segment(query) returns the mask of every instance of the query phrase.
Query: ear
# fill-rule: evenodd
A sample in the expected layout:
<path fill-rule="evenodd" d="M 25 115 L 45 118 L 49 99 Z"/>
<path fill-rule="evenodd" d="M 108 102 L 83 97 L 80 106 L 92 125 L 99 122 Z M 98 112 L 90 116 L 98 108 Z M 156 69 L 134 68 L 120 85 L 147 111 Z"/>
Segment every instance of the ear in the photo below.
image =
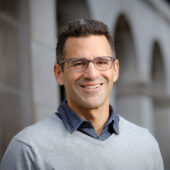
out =
<path fill-rule="evenodd" d="M 60 66 L 56 63 L 54 65 L 54 74 L 56 79 L 60 86 L 61 84 L 61 86 L 64 85 L 63 77 L 63 73 Z"/>
<path fill-rule="evenodd" d="M 114 73 L 113 77 L 114 75 L 113 81 L 116 82 L 119 76 L 119 60 L 117 58 L 114 62 Z"/>

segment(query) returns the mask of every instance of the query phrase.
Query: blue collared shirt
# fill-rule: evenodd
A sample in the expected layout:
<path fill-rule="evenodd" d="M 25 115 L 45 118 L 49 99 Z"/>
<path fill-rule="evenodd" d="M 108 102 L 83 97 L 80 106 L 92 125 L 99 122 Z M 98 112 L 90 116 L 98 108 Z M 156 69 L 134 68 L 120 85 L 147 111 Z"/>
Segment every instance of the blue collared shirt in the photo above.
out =
<path fill-rule="evenodd" d="M 96 139 L 102 140 L 102 141 L 106 139 L 112 135 L 114 133 L 118 135 L 119 133 L 119 116 L 116 114 L 114 112 L 110 104 L 109 109 L 110 116 L 103 130 L 99 136 L 98 137 L 93 126 L 91 122 L 85 120 L 80 117 L 69 108 L 67 104 L 67 102 L 65 99 L 60 105 L 58 109 L 58 112 L 56 113 L 59 118 L 63 120 L 64 124 L 69 132 L 72 133 L 77 130 L 92 137 Z"/>

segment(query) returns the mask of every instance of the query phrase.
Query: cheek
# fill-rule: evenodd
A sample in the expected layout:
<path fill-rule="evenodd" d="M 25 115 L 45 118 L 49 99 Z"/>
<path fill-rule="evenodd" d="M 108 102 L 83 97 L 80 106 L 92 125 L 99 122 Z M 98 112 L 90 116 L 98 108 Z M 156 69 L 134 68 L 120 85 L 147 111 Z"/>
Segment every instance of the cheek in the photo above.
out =
<path fill-rule="evenodd" d="M 70 83 L 74 83 L 81 78 L 82 78 L 82 74 L 78 72 L 69 72 L 69 74 L 67 74 L 66 79 L 68 80 L 65 80 L 70 82 Z M 70 84 L 70 85 L 71 85 L 72 84 Z"/>
<path fill-rule="evenodd" d="M 66 74 L 63 76 L 64 84 L 66 91 L 73 88 L 74 85 L 75 87 L 76 81 L 77 81 L 79 77 L 75 74 L 67 74 L 69 73 Z"/>
<path fill-rule="evenodd" d="M 116 76 L 116 74 L 114 70 L 114 68 L 110 73 L 110 82 L 111 80 L 113 84 L 114 82 L 114 80 Z"/>
<path fill-rule="evenodd" d="M 114 71 L 112 70 L 109 71 L 108 69 L 108 71 L 102 74 L 101 76 L 105 78 L 108 82 L 109 83 L 113 83 L 114 81 Z"/>

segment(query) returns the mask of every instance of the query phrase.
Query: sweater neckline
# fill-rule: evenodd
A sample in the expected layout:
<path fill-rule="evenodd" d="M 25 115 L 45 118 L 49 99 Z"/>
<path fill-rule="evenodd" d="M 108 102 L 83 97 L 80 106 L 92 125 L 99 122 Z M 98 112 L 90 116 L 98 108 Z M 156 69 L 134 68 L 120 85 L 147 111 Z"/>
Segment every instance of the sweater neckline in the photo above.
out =
<path fill-rule="evenodd" d="M 109 137 L 103 141 L 101 140 L 99 140 L 89 136 L 88 135 L 81 132 L 77 130 L 72 133 L 69 132 L 65 126 L 63 122 L 59 117 L 54 114 L 53 113 L 54 118 L 57 122 L 56 123 L 61 126 L 63 126 L 60 128 L 64 128 L 66 132 L 69 136 L 75 135 L 76 137 L 80 137 L 82 139 L 87 141 L 91 143 L 102 145 L 104 145 L 108 143 L 110 142 L 108 141 L 112 141 L 112 138 L 116 138 L 114 140 L 118 139 L 119 133 L 118 135 L 114 133 Z"/>

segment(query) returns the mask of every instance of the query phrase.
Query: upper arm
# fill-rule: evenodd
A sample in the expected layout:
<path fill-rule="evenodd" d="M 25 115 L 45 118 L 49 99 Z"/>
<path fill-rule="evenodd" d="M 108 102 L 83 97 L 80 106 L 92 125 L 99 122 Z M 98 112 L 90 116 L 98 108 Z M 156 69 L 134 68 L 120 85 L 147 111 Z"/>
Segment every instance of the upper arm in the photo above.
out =
<path fill-rule="evenodd" d="M 2 159 L 1 164 L 1 169 L 4 170 L 32 170 L 36 169 L 35 166 L 35 156 L 33 151 L 31 147 L 28 145 L 14 138 L 10 143 Z"/>

